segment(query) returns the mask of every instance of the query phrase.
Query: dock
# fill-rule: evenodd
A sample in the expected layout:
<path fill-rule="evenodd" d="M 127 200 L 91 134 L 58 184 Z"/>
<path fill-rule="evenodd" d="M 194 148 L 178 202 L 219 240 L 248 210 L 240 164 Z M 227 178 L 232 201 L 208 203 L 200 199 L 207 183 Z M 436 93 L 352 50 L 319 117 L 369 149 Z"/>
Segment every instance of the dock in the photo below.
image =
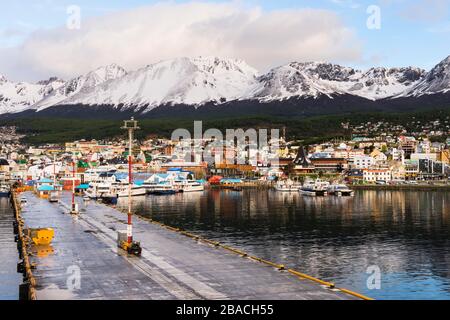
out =
<path fill-rule="evenodd" d="M 231 299 L 244 300 L 347 300 L 364 298 L 347 290 L 336 288 L 331 284 L 290 269 L 251 256 L 234 249 L 225 247 L 213 242 L 203 241 L 199 237 L 159 224 L 138 216 L 133 217 L 134 240 L 142 242 L 142 257 L 130 256 L 116 246 L 117 232 L 126 228 L 126 215 L 114 208 L 91 200 L 86 202 L 78 198 L 80 215 L 69 215 L 70 193 L 63 194 L 59 203 L 53 203 L 39 198 L 32 192 L 20 193 L 20 198 L 25 198 L 28 202 L 22 206 L 21 216 L 24 221 L 24 228 L 52 227 L 55 231 L 55 236 L 51 245 L 44 248 L 31 248 L 30 262 L 33 267 L 32 273 L 36 283 L 34 287 L 36 300 L 55 299 L 101 299 L 116 300 L 120 299 L 181 300 L 227 300 Z"/>
<path fill-rule="evenodd" d="M 19 259 L 19 255 L 15 239 L 13 223 L 15 221 L 13 210 L 7 197 L 0 197 L 0 274 L 0 300 L 17 300 L 19 296 L 19 286 L 22 282 L 22 275 L 17 272 L 17 264 Z"/>

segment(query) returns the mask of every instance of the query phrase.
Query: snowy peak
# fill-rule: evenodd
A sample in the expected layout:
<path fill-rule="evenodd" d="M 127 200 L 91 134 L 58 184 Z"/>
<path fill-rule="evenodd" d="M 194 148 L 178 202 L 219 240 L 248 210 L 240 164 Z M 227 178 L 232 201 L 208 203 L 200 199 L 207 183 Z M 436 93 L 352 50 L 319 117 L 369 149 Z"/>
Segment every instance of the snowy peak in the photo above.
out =
<path fill-rule="evenodd" d="M 377 100 L 395 96 L 404 92 L 411 88 L 424 78 L 426 72 L 421 69 L 412 67 L 398 68 L 387 68 L 380 67 L 376 68 L 372 68 L 363 73 L 358 72 L 358 76 L 354 78 L 355 84 L 348 89 L 348 93 L 360 96 L 372 100 Z"/>
<path fill-rule="evenodd" d="M 311 97 L 316 98 L 321 95 L 325 95 L 331 98 L 335 95 L 348 94 L 360 96 L 368 99 L 375 100 L 393 96 L 402 92 L 415 84 L 424 77 L 425 71 L 415 68 L 410 67 L 406 68 L 372 68 L 365 72 L 334 64 L 311 62 L 305 63 L 293 62 L 289 64 L 272 70 L 267 74 L 259 78 L 259 83 L 249 91 L 248 98 L 253 97 L 266 101 L 296 97 L 300 98 Z"/>
<path fill-rule="evenodd" d="M 199 57 L 195 58 L 180 58 L 159 62 L 130 73 L 122 77 L 96 87 L 92 87 L 88 90 L 81 92 L 64 102 L 71 104 L 100 104 L 134 106 L 146 106 L 148 110 L 164 104 L 183 104 L 198 105 L 208 102 L 222 102 L 237 99 L 249 86 L 255 82 L 257 71 L 241 60 L 229 59 L 223 59 L 215 57 Z"/>
<path fill-rule="evenodd" d="M 65 100 L 80 92 L 90 90 L 88 89 L 99 85 L 103 83 L 126 75 L 126 70 L 116 64 L 112 64 L 107 66 L 101 67 L 82 76 L 70 80 L 65 83 L 49 94 L 43 99 L 34 105 L 33 108 L 39 111 L 57 104 L 63 104 Z"/>
<path fill-rule="evenodd" d="M 35 84 L 23 82 L 14 82 L 9 80 L 5 77 L 0 75 L 0 114 L 7 113 L 14 113 L 23 111 L 31 107 L 35 103 L 41 100 L 47 93 L 51 92 L 55 88 L 39 83 Z"/>
<path fill-rule="evenodd" d="M 330 95 L 336 93 L 336 89 L 327 82 L 347 80 L 350 75 L 355 74 L 351 68 L 346 68 L 331 64 L 319 63 L 305 63 L 291 62 L 293 63 L 273 69 L 268 73 L 258 78 L 258 82 L 249 91 L 245 97 L 247 99 L 256 98 L 263 101 L 278 100 L 287 99 L 293 97 L 316 97 L 321 94 Z"/>
<path fill-rule="evenodd" d="M 415 96 L 420 96 L 426 94 L 445 93 L 450 91 L 450 56 L 449 56 L 432 69 L 421 82 L 416 85 L 408 94 Z"/>

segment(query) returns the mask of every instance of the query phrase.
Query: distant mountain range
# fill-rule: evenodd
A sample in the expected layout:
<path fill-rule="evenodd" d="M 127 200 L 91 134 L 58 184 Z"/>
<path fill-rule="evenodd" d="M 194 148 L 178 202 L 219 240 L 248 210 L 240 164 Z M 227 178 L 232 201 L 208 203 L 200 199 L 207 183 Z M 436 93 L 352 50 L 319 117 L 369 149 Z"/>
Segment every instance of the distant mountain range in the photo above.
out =
<path fill-rule="evenodd" d="M 342 112 L 393 111 L 450 107 L 450 56 L 428 72 L 416 67 L 394 68 L 374 68 L 364 71 L 329 63 L 313 62 L 304 63 L 294 62 L 273 69 L 262 75 L 242 60 L 213 57 L 181 58 L 155 63 L 134 71 L 128 71 L 115 64 L 105 66 L 68 81 L 54 78 L 36 83 L 13 82 L 0 75 L 0 112 L 2 118 L 34 116 L 122 117 L 129 114 L 138 114 L 144 117 L 197 115 L 220 116 L 234 116 L 242 114 L 302 115 L 315 114 L 329 114 Z"/>

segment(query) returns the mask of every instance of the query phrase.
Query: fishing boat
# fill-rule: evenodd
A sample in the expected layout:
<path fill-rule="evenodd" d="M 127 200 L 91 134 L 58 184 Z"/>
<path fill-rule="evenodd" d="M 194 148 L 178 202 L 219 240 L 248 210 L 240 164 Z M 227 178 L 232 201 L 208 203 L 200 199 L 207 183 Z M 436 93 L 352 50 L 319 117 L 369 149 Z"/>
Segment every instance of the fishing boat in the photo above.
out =
<path fill-rule="evenodd" d="M 338 196 L 354 196 L 354 191 L 344 184 L 333 184 L 329 186 L 328 185 L 327 192 L 330 194 Z"/>
<path fill-rule="evenodd" d="M 118 182 L 112 184 L 111 189 L 111 193 L 117 197 L 128 197 L 129 195 L 129 184 L 126 182 L 122 181 L 118 181 Z M 133 184 L 132 183 L 131 192 L 131 197 L 147 195 L 146 194 L 147 192 L 145 187 L 143 185 Z"/>
<path fill-rule="evenodd" d="M 154 182 L 145 181 L 142 185 L 145 189 L 147 194 L 151 194 L 152 191 L 159 186 L 160 186 L 160 183 Z"/>
<path fill-rule="evenodd" d="M 112 196 L 111 191 L 111 182 L 93 182 L 95 183 L 90 183 L 88 188 L 85 193 L 86 196 L 92 199 L 98 199 L 110 197 Z"/>
<path fill-rule="evenodd" d="M 204 191 L 204 185 L 199 182 L 195 180 L 175 180 L 173 183 L 173 188 L 179 192 L 200 192 Z"/>
<path fill-rule="evenodd" d="M 278 181 L 275 186 L 275 190 L 277 191 L 286 192 L 298 192 L 301 187 L 301 185 L 289 179 L 288 180 Z"/>
<path fill-rule="evenodd" d="M 329 185 L 329 183 L 325 181 L 320 179 L 316 179 L 315 181 L 309 180 L 306 181 L 300 189 L 300 191 L 303 195 L 312 196 L 325 196 L 329 195 L 327 190 Z"/>
<path fill-rule="evenodd" d="M 177 193 L 177 191 L 172 184 L 168 183 L 162 183 L 157 186 L 150 191 L 150 194 L 157 195 L 171 195 Z"/>

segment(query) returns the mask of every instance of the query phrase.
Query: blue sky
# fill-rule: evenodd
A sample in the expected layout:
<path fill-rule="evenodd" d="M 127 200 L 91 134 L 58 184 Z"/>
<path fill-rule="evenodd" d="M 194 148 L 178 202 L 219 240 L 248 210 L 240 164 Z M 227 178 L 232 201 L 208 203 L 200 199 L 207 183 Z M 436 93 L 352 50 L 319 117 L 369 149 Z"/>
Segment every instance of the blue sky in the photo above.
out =
<path fill-rule="evenodd" d="M 243 8 L 254 8 L 259 7 L 266 13 L 282 10 L 292 10 L 309 8 L 320 9 L 330 12 L 341 20 L 341 27 L 351 31 L 360 48 L 359 57 L 343 58 L 344 54 L 328 58 L 334 62 L 361 68 L 373 66 L 400 66 L 413 65 L 429 69 L 450 54 L 450 1 L 443 0 L 295 0 L 261 1 L 233 1 Z M 66 9 L 70 5 L 78 5 L 81 9 L 83 22 L 105 16 L 155 4 L 159 1 L 129 0 L 125 1 L 113 0 L 30 0 L 12 1 L 0 0 L 0 60 L 2 57 L 2 51 L 18 49 L 32 37 L 37 38 L 43 32 L 64 27 L 67 19 Z M 369 30 L 366 25 L 369 15 L 366 11 L 370 5 L 378 5 L 381 11 L 381 29 Z M 287 59 L 296 60 L 308 59 L 307 55 L 299 56 L 292 50 L 292 58 L 288 56 L 266 62 L 271 67 Z M 7 71 L 12 77 L 23 76 L 24 72 L 15 74 L 11 66 Z M 37 68 L 36 76 L 45 76 L 45 67 Z M 170 5 L 189 1 L 171 1 Z M 210 3 L 223 3 L 223 1 L 202 1 Z M 262 60 L 257 60 L 258 68 L 263 64 Z M 58 68 L 47 71 L 58 73 Z M 311 60 L 317 57 L 311 52 Z M 333 47 L 327 46 L 326 50 L 333 50 Z M 63 70 L 61 74 L 70 73 Z M 15 64 L 20 65 L 19 59 Z M 166 19 L 171 19 L 170 14 Z M 0 73 L 4 73 L 0 68 Z"/>

